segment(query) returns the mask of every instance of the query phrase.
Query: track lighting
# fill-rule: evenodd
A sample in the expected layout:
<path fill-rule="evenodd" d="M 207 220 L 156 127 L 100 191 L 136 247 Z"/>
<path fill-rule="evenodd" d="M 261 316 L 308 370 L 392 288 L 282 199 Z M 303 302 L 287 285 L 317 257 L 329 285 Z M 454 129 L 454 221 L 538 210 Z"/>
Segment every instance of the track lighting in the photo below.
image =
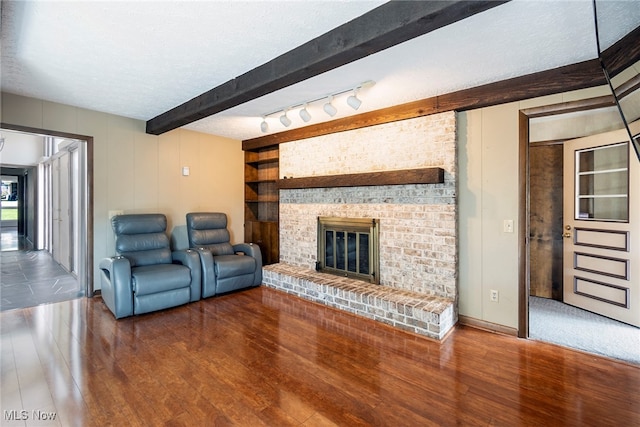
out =
<path fill-rule="evenodd" d="M 280 122 L 286 127 L 290 126 L 292 122 L 290 118 L 288 118 L 286 109 L 283 114 L 283 115 L 280 116 Z"/>
<path fill-rule="evenodd" d="M 306 102 L 301 110 L 300 109 L 299 115 L 304 122 L 308 122 L 311 120 L 311 116 L 307 109 L 307 106 Z"/>
<path fill-rule="evenodd" d="M 333 96 L 329 96 L 327 103 L 324 104 L 323 108 L 326 113 L 330 116 L 335 116 L 337 112 L 337 110 L 334 105 L 333 107 L 332 100 L 333 102 Z"/>
<path fill-rule="evenodd" d="M 347 104 L 352 108 L 355 110 L 359 110 L 358 109 L 362 103 L 362 101 L 361 100 L 357 98 L 357 89 L 355 89 L 352 95 L 347 98 Z"/>
<path fill-rule="evenodd" d="M 260 130 L 264 133 L 268 132 L 269 128 L 266 118 L 273 115 L 281 113 L 279 119 L 283 126 L 288 127 L 292 124 L 292 120 L 288 116 L 289 110 L 299 109 L 298 113 L 300 118 L 306 123 L 312 120 L 312 116 L 308 109 L 309 104 L 321 101 L 326 100 L 323 106 L 323 110 L 332 118 L 337 114 L 338 110 L 333 104 L 334 97 L 352 92 L 352 93 L 346 100 L 347 105 L 357 111 L 362 104 L 362 100 L 357 97 L 360 90 L 372 86 L 376 83 L 372 81 L 366 81 L 357 86 L 335 92 L 309 100 L 291 105 L 287 107 L 275 110 L 262 116 L 262 121 L 260 125 Z"/>

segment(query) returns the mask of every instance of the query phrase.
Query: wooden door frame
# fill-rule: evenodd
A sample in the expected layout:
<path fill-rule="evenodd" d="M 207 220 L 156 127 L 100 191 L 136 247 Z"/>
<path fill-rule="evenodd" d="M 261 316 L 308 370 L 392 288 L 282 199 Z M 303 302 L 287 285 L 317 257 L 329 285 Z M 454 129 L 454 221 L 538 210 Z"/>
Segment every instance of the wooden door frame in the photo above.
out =
<path fill-rule="evenodd" d="M 93 163 L 94 141 L 93 136 L 75 134 L 45 129 L 29 127 L 4 123 L 0 123 L 0 128 L 9 130 L 46 136 L 74 139 L 86 142 L 86 193 L 87 201 L 86 224 L 86 236 L 87 240 L 86 249 L 86 266 L 85 277 L 87 282 L 85 288 L 87 298 L 95 295 L 94 284 L 94 217 L 93 211 L 94 209 L 93 194 Z M 36 236 L 38 232 L 36 223 Z"/>
<path fill-rule="evenodd" d="M 519 170 L 518 221 L 520 225 L 518 235 L 518 328 L 517 334 L 519 338 L 529 338 L 529 304 L 530 282 L 530 183 L 530 162 L 529 125 L 530 119 L 547 116 L 558 115 L 571 112 L 584 111 L 615 106 L 613 96 L 604 96 L 595 98 L 519 110 Z"/>

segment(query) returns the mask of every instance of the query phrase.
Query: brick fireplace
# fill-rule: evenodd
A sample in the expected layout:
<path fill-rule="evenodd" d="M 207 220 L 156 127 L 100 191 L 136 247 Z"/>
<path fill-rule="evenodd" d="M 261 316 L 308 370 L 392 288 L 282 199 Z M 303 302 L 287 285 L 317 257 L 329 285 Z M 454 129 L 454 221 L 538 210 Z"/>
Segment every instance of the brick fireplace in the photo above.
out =
<path fill-rule="evenodd" d="M 302 269 L 315 270 L 317 260 L 317 217 L 360 218 L 375 218 L 379 220 L 379 287 L 452 302 L 453 318 L 448 328 L 452 327 L 457 319 L 456 134 L 456 112 L 444 113 L 286 143 L 280 146 L 280 178 L 325 176 L 436 167 L 444 169 L 444 183 L 422 184 L 282 189 L 279 194 L 280 246 L 280 264 Z M 438 331 L 439 338 L 447 331 Z"/>

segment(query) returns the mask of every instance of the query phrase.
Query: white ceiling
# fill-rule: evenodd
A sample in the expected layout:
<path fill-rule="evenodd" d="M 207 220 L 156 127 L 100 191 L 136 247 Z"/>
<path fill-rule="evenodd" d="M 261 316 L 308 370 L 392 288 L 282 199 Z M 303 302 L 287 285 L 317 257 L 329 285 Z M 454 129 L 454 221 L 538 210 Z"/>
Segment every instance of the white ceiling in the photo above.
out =
<path fill-rule="evenodd" d="M 146 121 L 258 66 L 384 3 L 380 1 L 76 1 L 12 1 L 2 0 L 2 91 L 114 114 Z M 264 135 L 259 126 L 264 114 L 352 87 L 368 80 L 376 81 L 375 86 L 362 92 L 363 104 L 357 113 L 388 107 L 445 93 L 595 58 L 597 53 L 591 0 L 515 0 L 459 22 L 297 84 L 185 126 L 190 129 L 237 139 L 248 139 Z M 601 46 L 603 50 L 640 25 L 639 1 L 598 1 Z M 309 124 L 330 120 L 317 102 L 308 107 L 313 117 Z M 337 98 L 338 118 L 356 113 Z M 276 114 L 268 118 L 271 133 L 283 131 Z M 291 112 L 292 128 L 305 125 L 295 112 Z"/>

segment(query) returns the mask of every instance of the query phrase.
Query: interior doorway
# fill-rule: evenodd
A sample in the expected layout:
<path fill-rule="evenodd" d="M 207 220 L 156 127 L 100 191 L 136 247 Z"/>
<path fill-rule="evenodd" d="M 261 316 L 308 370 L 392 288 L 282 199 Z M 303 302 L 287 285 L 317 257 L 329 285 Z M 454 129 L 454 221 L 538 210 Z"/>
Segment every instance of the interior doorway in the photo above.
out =
<path fill-rule="evenodd" d="M 626 276 L 629 262 L 619 262 L 624 256 L 613 256 L 609 253 L 592 255 L 588 246 L 582 245 L 585 250 L 574 251 L 567 255 L 566 244 L 575 238 L 574 217 L 586 224 L 578 228 L 595 229 L 602 235 L 602 229 L 616 227 L 609 219 L 600 227 L 596 227 L 598 218 L 590 218 L 581 213 L 574 213 L 574 204 L 589 206 L 600 203 L 621 205 L 622 192 L 618 191 L 627 180 L 618 179 L 622 171 L 617 167 L 603 167 L 595 173 L 586 170 L 571 174 L 571 180 L 563 181 L 563 174 L 576 166 L 576 152 L 571 144 L 582 139 L 599 139 L 599 135 L 624 134 L 618 112 L 607 97 L 521 110 L 521 179 L 524 184 L 521 191 L 522 221 L 526 225 L 521 232 L 521 252 L 527 255 L 522 258 L 520 288 L 520 337 L 538 339 L 640 364 L 640 352 L 637 348 L 640 332 L 633 322 L 604 310 L 599 310 L 593 305 L 627 304 L 632 298 L 634 305 L 638 303 L 638 295 L 630 296 L 621 290 L 620 282 L 609 287 L 611 276 Z M 601 181 L 608 174 L 616 175 L 614 195 L 599 185 L 584 186 L 584 181 Z M 576 280 L 564 278 L 568 266 L 577 263 L 581 278 L 589 276 L 587 281 L 578 281 L 578 292 L 575 291 Z M 576 293 L 588 304 L 578 304 L 566 295 Z M 637 105 L 640 84 L 630 91 Z M 640 214 L 629 220 L 636 229 Z M 607 280 L 594 280 L 591 275 L 607 276 Z M 585 192 L 579 189 L 580 185 L 591 188 L 594 192 Z M 635 156 L 630 155 L 628 161 L 637 163 Z M 632 154 L 628 143 L 622 147 Z M 595 288 L 595 282 L 608 285 Z M 611 339 L 619 333 L 621 338 Z M 636 277 L 638 268 L 633 266 Z M 602 244 L 590 242 L 596 247 Z"/>
<path fill-rule="evenodd" d="M 23 227 L 2 227 L 2 309 L 34 305 L 93 295 L 92 246 L 92 209 L 91 182 L 92 170 L 91 157 L 93 140 L 89 137 L 29 128 L 16 127 L 2 124 L 2 134 L 4 145 L 0 158 L 4 175 L 7 169 L 28 171 L 19 177 L 16 216 L 17 223 Z"/>

